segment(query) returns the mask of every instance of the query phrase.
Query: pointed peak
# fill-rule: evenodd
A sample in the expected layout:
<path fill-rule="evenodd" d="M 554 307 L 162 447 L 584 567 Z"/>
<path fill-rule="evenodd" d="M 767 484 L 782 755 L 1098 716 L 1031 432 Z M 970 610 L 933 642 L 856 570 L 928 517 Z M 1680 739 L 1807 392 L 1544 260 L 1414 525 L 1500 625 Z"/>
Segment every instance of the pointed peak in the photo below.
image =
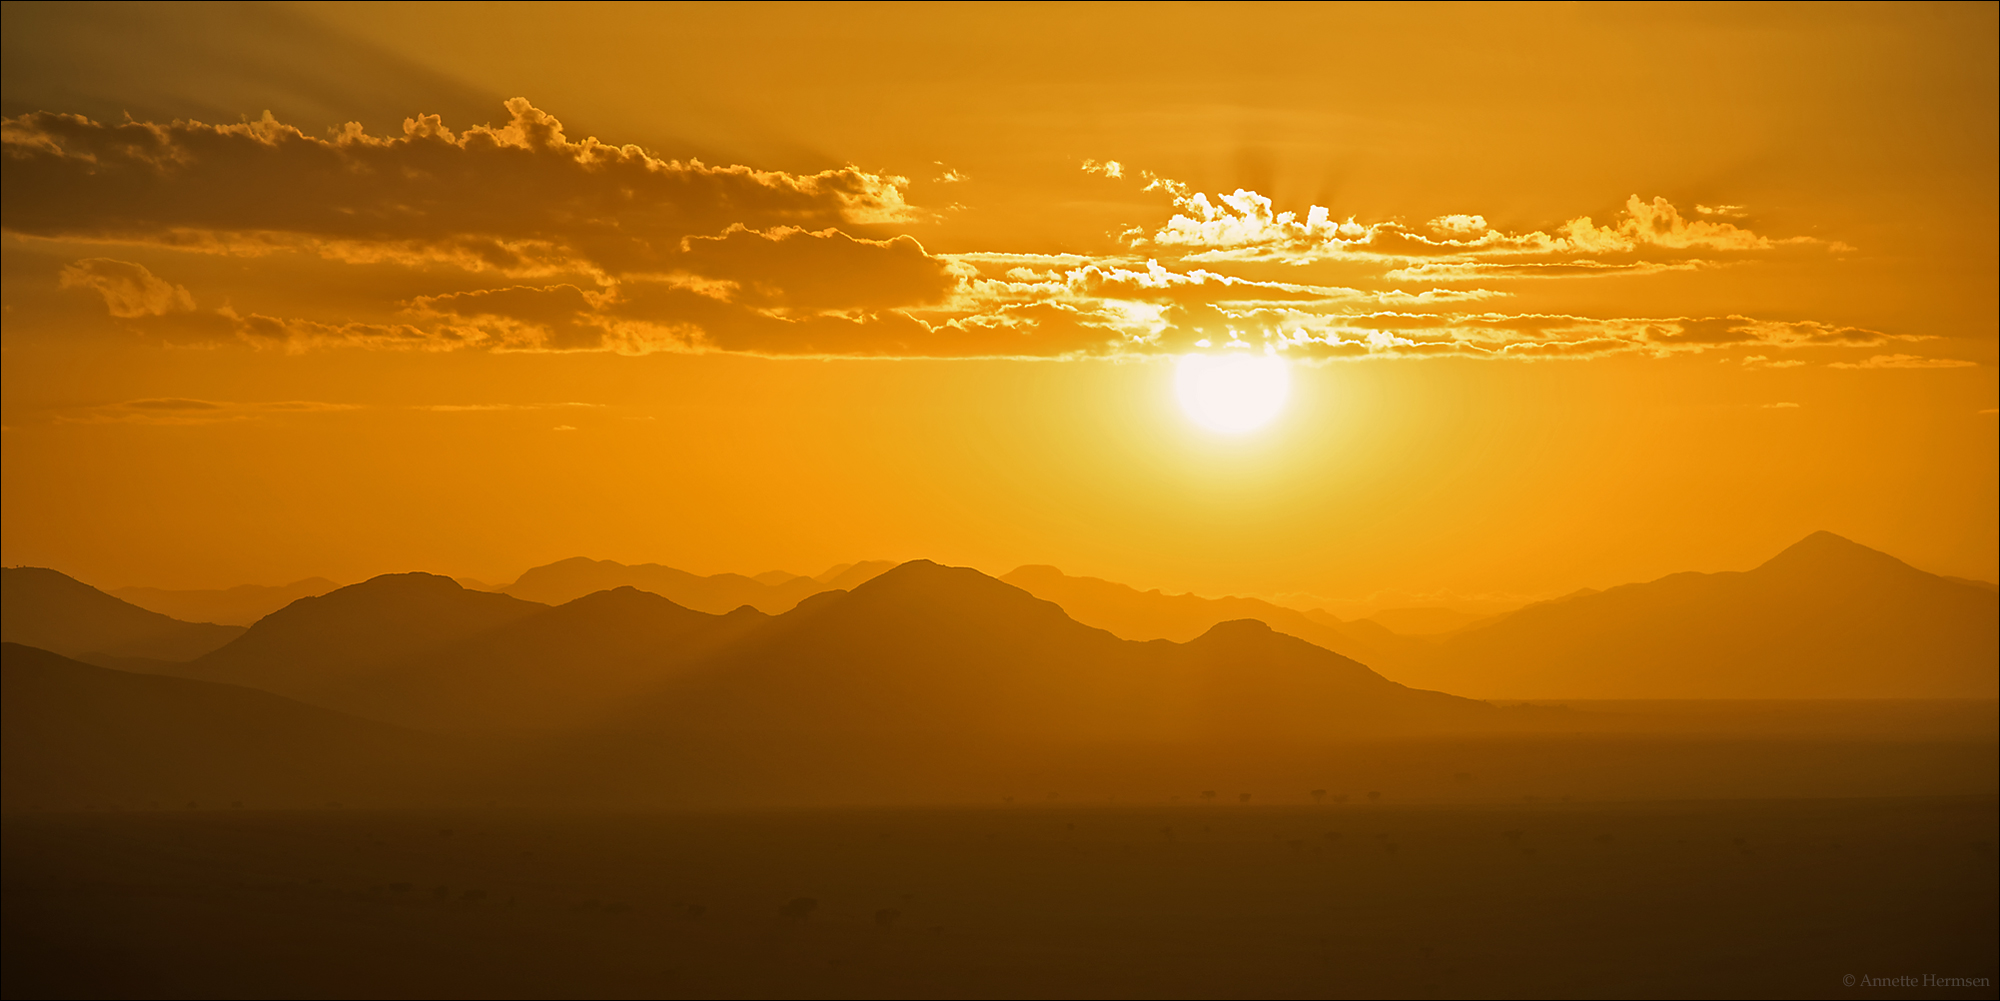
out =
<path fill-rule="evenodd" d="M 1917 572 L 1902 561 L 1890 555 L 1857 543 L 1828 531 L 1821 530 L 1812 533 L 1757 567 L 1753 572 L 1810 573 L 1867 570 L 1897 570 Z"/>

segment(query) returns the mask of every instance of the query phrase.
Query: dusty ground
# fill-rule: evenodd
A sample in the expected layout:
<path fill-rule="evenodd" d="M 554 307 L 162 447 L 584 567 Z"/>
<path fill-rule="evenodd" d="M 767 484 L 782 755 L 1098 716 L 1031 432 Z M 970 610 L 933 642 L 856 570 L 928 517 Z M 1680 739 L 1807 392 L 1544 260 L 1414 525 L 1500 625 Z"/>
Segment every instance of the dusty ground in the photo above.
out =
<path fill-rule="evenodd" d="M 1843 975 L 1997 977 L 1995 797 L 1438 805 L 1255 806 L 1221 798 L 1208 805 L 692 813 L 180 810 L 17 814 L 4 819 L 4 974 L 6 996 L 774 995 L 1143 996 L 1994 996 L 1994 990 L 1845 988 Z"/>

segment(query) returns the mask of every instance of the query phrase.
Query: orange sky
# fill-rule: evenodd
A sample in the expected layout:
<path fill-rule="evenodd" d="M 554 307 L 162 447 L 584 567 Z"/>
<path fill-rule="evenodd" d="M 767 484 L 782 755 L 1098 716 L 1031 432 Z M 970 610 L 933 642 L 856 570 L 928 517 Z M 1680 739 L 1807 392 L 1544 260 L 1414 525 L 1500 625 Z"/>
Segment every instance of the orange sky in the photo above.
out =
<path fill-rule="evenodd" d="M 746 572 L 918 555 L 1000 572 L 1029 561 L 1147 586 L 1343 601 L 1535 597 L 1691 569 L 1740 569 L 1823 527 L 1938 572 L 1994 579 L 1997 569 L 1995 5 L 1716 7 L 729 7 L 337 5 L 106 8 L 9 4 L 4 17 L 3 560 L 55 567 L 99 585 L 214 586 L 421 568 L 505 581 L 526 566 L 574 555 Z M 1204 431 L 1174 401 L 1174 357 L 1231 345 L 1289 360 L 1293 390 L 1273 424 L 1241 436 Z"/>

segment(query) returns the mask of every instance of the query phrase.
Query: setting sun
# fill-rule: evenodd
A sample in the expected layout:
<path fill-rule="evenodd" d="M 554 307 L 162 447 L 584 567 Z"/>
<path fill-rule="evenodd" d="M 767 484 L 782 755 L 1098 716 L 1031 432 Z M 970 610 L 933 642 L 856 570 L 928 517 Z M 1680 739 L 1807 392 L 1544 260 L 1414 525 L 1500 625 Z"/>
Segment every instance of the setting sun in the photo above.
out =
<path fill-rule="evenodd" d="M 1189 354 L 1182 358 L 1177 367 L 1176 384 L 1180 404 L 1192 420 L 1210 430 L 1235 434 L 1254 430 L 1270 422 L 1283 408 L 1289 392 L 1288 364 L 1278 356 L 1234 353 L 1225 355 Z"/>

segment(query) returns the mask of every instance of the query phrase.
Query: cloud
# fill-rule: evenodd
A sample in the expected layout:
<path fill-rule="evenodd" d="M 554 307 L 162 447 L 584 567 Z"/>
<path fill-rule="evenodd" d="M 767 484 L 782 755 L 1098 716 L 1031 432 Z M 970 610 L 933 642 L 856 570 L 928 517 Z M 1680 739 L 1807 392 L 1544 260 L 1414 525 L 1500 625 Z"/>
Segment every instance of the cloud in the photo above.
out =
<path fill-rule="evenodd" d="M 1382 276 L 1393 281 L 1454 282 L 1489 279 L 1556 279 L 1648 275 L 1673 271 L 1696 271 L 1716 267 L 1715 262 L 1693 259 L 1672 262 L 1644 261 L 1617 263 L 1582 259 L 1569 261 L 1509 262 L 1502 263 L 1469 261 L 1427 262 L 1393 268 Z"/>
<path fill-rule="evenodd" d="M 815 232 L 781 226 L 760 233 L 738 224 L 714 236 L 690 236 L 683 241 L 680 263 L 693 273 L 729 284 L 718 297 L 759 307 L 819 311 L 894 308 L 939 303 L 955 288 L 956 279 L 948 262 L 929 255 L 913 236 L 904 235 L 882 240 L 856 238 L 831 228 Z"/>
<path fill-rule="evenodd" d="M 602 408 L 604 404 L 577 402 L 511 404 L 507 403 L 491 404 L 436 404 L 415 406 L 413 409 L 444 413 L 501 412 L 528 411 L 568 408 Z"/>
<path fill-rule="evenodd" d="M 1384 311 L 1372 313 L 1318 315 L 1273 313 L 1264 317 L 1264 341 L 1300 357 L 1381 357 L 1450 355 L 1518 359 L 1578 359 L 1613 355 L 1666 356 L 1755 347 L 1784 349 L 1881 342 L 1888 336 L 1858 328 L 1835 327 L 1810 321 L 1773 321 L 1739 316 L 1650 318 L 1634 317 L 1596 317 L 1560 314 L 1461 313 Z"/>
<path fill-rule="evenodd" d="M 1939 358 L 1931 358 L 1905 354 L 1875 355 L 1861 362 L 1832 362 L 1830 367 L 1844 369 L 1940 369 L 1977 367 L 1978 363 L 1973 361 Z"/>
<path fill-rule="evenodd" d="M 133 319 L 194 310 L 195 301 L 187 289 L 158 278 L 142 265 L 108 258 L 86 258 L 64 267 L 59 274 L 60 287 L 67 289 L 87 289 L 97 292 L 103 299 L 111 316 L 123 319 Z"/>
<path fill-rule="evenodd" d="M 1746 367 L 1776 369 L 1792 368 L 1805 366 L 1808 362 L 1798 359 L 1772 359 L 1763 355 L 1751 355 L 1741 359 L 1740 363 Z"/>
<path fill-rule="evenodd" d="M 258 313 L 240 315 L 226 308 L 220 313 L 233 322 L 238 337 L 254 346 L 296 353 L 331 347 L 447 351 L 479 344 L 479 339 L 466 337 L 463 331 L 447 327 L 365 322 L 328 322 L 304 318 L 275 317 Z"/>
<path fill-rule="evenodd" d="M 114 423 L 159 425 L 199 425 L 256 420 L 275 414 L 340 412 L 363 409 L 360 405 L 300 400 L 251 402 L 216 401 L 190 398 L 163 397 L 138 399 L 87 407 L 57 416 L 58 422 L 95 424 Z"/>
<path fill-rule="evenodd" d="M 1264 261 L 1299 264 L 1328 259 L 1374 260 L 1398 268 L 1391 276 L 1457 280 L 1476 277 L 1556 277 L 1571 273 L 1646 273 L 1664 268 L 1633 262 L 1605 263 L 1598 258 L 1652 255 L 1674 262 L 1693 252 L 1736 254 L 1770 251 L 1784 245 L 1820 245 L 1828 249 L 1849 249 L 1807 237 L 1771 238 L 1723 220 L 1715 209 L 1688 218 L 1663 196 L 1647 201 L 1634 194 L 1627 199 L 1620 214 L 1601 226 L 1588 215 L 1571 219 L 1549 231 L 1507 232 L 1492 226 L 1482 214 L 1448 214 L 1416 227 L 1394 220 L 1360 223 L 1353 216 L 1338 220 L 1326 206 L 1310 205 L 1304 214 L 1278 210 L 1271 198 L 1244 188 L 1211 197 L 1180 182 L 1144 171 L 1145 190 L 1167 193 L 1176 212 L 1156 229 L 1127 231 L 1133 246 L 1178 250 L 1189 261 Z M 1515 270 L 1480 269 L 1479 261 L 1543 258 L 1546 267 L 1568 267 L 1574 271 L 1536 270 L 1514 263 Z M 1084 161 L 1086 171 L 1107 172 L 1092 161 Z M 1435 260 L 1434 271 L 1412 270 Z"/>
<path fill-rule="evenodd" d="M 1796 409 L 1800 408 L 1800 404 L 1793 402 L 1776 402 L 1760 405 L 1764 409 Z"/>
<path fill-rule="evenodd" d="M 354 262 L 390 260 L 523 275 L 568 272 L 606 277 L 671 268 L 682 238 L 741 225 L 754 229 L 892 224 L 909 221 L 919 212 L 905 201 L 906 179 L 849 167 L 799 174 L 658 158 L 637 147 L 571 140 L 554 117 L 518 97 L 507 102 L 507 124 L 452 131 L 435 115 L 407 119 L 401 137 L 372 137 L 353 124 L 330 139 L 315 138 L 270 118 L 227 126 L 188 121 L 103 124 L 80 116 L 39 112 L 0 120 L 0 156 L 6 183 L 0 197 L 7 231 L 26 236 L 148 244 L 215 253 L 257 255 L 296 249 Z"/>
<path fill-rule="evenodd" d="M 1755 352 L 1743 365 L 1787 368 L 1770 354 L 1806 347 L 1862 348 L 1921 338 L 1796 318 L 1595 316 L 1553 305 L 1538 313 L 1507 309 L 1519 281 L 1705 271 L 1812 239 L 1753 233 L 1729 205 L 1684 215 L 1666 199 L 1631 197 L 1606 224 L 1583 215 L 1540 230 L 1512 232 L 1471 211 L 1416 222 L 1337 219 L 1322 205 L 1293 214 L 1247 188 L 1213 196 L 1115 161 L 1082 161 L 1083 171 L 1166 194 L 1170 218 L 1129 230 L 1126 250 L 1107 254 L 931 251 L 906 229 L 938 217 L 907 201 L 907 179 L 854 166 L 803 174 L 667 159 L 637 147 L 571 139 L 554 116 L 515 98 L 502 125 L 449 130 L 436 115 L 408 118 L 400 136 L 371 136 L 355 125 L 318 139 L 270 118 L 235 124 L 102 122 L 45 112 L 0 120 L 0 228 L 17 238 L 131 245 L 237 258 L 250 274 L 277 255 L 307 255 L 389 277 L 329 285 L 392 289 L 345 315 L 330 307 L 288 309 L 279 296 L 258 296 L 255 307 L 197 310 L 193 293 L 127 261 L 90 256 L 61 270 L 61 285 L 97 292 L 113 315 L 129 319 L 191 313 L 169 324 L 273 351 L 722 352 L 777 357 L 1063 358 L 1169 354 L 1222 344 L 1264 348 L 1307 359 L 1451 356 L 1522 359 Z M 1358 261 L 1369 274 L 1338 285 L 1231 273 L 1247 262 L 1293 264 Z M 241 420 L 270 410 L 148 407 L 133 401 L 98 414 Z M 940 184 L 966 180 L 940 162 Z M 1862 367 L 1903 366 L 1880 354 Z"/>

